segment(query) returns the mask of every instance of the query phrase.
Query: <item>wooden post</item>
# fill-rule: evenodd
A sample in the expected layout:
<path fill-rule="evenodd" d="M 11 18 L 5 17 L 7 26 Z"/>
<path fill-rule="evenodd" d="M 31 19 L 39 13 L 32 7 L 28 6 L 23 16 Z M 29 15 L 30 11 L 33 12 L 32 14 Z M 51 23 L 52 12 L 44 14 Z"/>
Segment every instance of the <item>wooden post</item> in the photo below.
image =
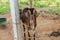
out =
<path fill-rule="evenodd" d="M 20 24 L 19 11 L 18 4 L 18 0 L 10 0 L 10 4 L 11 14 L 13 27 L 14 36 L 14 40 L 22 40 L 22 33 L 21 29 Z"/>
<path fill-rule="evenodd" d="M 29 0 L 30 2 L 30 8 L 33 8 L 34 7 L 33 3 L 33 0 Z"/>

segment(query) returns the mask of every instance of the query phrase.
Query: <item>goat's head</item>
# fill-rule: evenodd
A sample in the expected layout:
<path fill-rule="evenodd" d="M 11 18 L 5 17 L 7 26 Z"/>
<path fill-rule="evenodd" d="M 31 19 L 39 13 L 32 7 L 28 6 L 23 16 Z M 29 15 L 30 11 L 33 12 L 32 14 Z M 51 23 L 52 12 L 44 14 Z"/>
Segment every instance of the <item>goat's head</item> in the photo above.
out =
<path fill-rule="evenodd" d="M 24 8 L 23 11 L 24 15 L 26 15 L 26 17 L 29 17 L 30 13 L 29 8 Z"/>
<path fill-rule="evenodd" d="M 19 10 L 20 14 L 19 12 L 20 16 L 20 18 L 23 23 L 27 23 L 28 19 L 28 11 L 26 11 L 26 9 L 21 10 L 20 8 Z"/>

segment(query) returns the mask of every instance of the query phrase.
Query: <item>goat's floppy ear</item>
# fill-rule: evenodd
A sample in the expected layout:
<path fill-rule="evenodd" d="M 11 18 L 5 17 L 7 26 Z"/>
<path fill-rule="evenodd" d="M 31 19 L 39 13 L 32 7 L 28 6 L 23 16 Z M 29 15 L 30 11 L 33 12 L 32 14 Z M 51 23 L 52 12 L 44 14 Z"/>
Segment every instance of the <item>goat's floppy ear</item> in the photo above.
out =
<path fill-rule="evenodd" d="M 33 12 L 36 16 L 36 18 L 39 14 L 34 8 Z"/>
<path fill-rule="evenodd" d="M 37 12 L 34 8 L 33 13 L 37 13 Z"/>
<path fill-rule="evenodd" d="M 34 8 L 33 13 L 36 14 L 37 14 L 37 12 Z"/>

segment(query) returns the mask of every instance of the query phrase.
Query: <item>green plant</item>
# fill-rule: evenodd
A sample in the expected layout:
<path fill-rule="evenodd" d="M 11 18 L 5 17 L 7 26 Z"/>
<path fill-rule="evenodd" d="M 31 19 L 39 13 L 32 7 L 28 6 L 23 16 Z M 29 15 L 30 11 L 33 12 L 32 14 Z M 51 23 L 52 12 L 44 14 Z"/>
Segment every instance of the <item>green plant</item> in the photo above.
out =
<path fill-rule="evenodd" d="M 6 14 L 10 9 L 9 2 L 3 2 L 5 3 L 1 2 L 0 5 L 0 14 Z"/>
<path fill-rule="evenodd" d="M 59 14 L 60 12 L 59 8 L 60 10 L 60 0 L 34 0 L 34 7 L 37 8 L 48 8 L 46 7 L 51 8 L 55 8 L 51 11 L 52 10 L 45 10 L 46 13 L 58 13 Z M 1 2 L 1 0 L 0 1 L 0 14 L 7 14 L 5 13 L 9 12 L 10 8 L 9 4 L 10 6 L 9 1 L 7 2 Z M 25 1 L 25 3 L 23 0 L 19 2 L 19 8 L 23 9 L 24 8 L 27 6 L 29 6 L 29 1 Z"/>

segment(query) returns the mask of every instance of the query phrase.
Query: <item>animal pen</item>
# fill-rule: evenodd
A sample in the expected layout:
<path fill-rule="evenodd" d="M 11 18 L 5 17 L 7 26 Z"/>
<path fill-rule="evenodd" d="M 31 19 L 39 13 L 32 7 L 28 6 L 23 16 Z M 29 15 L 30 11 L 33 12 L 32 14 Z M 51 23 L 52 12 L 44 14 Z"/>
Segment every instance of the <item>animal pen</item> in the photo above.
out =
<path fill-rule="evenodd" d="M 35 5 L 34 4 L 33 1 L 35 1 L 35 0 L 29 0 L 29 4 L 28 5 L 30 6 L 28 8 L 25 8 L 23 9 L 23 12 L 22 12 L 22 10 L 19 9 L 19 7 L 18 7 L 19 5 L 18 5 L 18 0 L 10 0 L 10 8 L 11 10 L 10 11 L 11 11 L 11 16 L 9 18 L 7 17 L 7 22 L 9 22 L 7 23 L 7 27 L 11 27 L 9 30 L 10 30 L 10 31 L 8 31 L 8 33 L 6 31 L 3 33 L 3 31 L 1 32 L 1 30 L 0 30 L 0 38 L 1 40 L 8 40 L 9 39 L 9 40 L 60 40 L 60 15 L 57 15 L 57 14 L 49 14 L 49 11 L 48 12 L 46 10 L 51 10 L 52 11 L 52 8 L 48 8 L 45 10 L 45 8 L 36 8 L 34 7 Z M 10 37 L 8 37 L 10 35 L 11 29 L 13 29 L 13 32 L 11 34 L 14 34 L 11 37 L 15 37 L 13 39 L 10 39 Z M 6 35 L 6 33 L 7 33 L 7 36 L 5 37 L 5 36 L 3 37 L 3 35 Z M 1 34 L 4 34 L 2 35 L 2 39 L 1 39 Z M 9 16 L 10 14 L 7 15 L 5 16 Z M 13 27 L 11 27 L 12 24 L 13 24 Z M 26 13 L 26 9 L 28 10 Z M 12 22 L 10 22 L 12 18 Z M 24 13 L 24 14 L 21 14 L 21 13 Z M 6 38 L 6 39 L 3 39 L 3 38 Z M 42 12 L 41 10 L 43 10 Z M 31 14 L 33 12 L 33 14 Z M 54 13 L 55 13 L 55 10 Z M 11 26 L 10 23 L 11 23 Z M 38 11 L 40 11 L 38 12 Z M 36 14 L 36 13 L 38 13 Z M 11 17 L 13 17 L 11 18 Z M 30 23 L 32 23 L 30 24 Z M 9 35 L 8 34 L 9 33 Z M 7 38 L 9 38 L 7 39 Z M 43 2 L 44 2 L 44 1 Z M 41 6 L 41 5 L 40 6 Z M 25 6 L 24 7 L 25 7 Z M 38 10 L 39 9 L 39 10 Z M 60 9 L 59 9 L 60 10 Z M 31 10 L 32 10 L 32 11 Z M 44 10 L 45 10 L 45 11 Z M 21 13 L 20 13 L 21 12 Z M 47 12 L 47 13 L 46 13 Z M 5 20 L 6 21 L 6 20 Z M 5 32 L 6 32 L 6 33 Z"/>

